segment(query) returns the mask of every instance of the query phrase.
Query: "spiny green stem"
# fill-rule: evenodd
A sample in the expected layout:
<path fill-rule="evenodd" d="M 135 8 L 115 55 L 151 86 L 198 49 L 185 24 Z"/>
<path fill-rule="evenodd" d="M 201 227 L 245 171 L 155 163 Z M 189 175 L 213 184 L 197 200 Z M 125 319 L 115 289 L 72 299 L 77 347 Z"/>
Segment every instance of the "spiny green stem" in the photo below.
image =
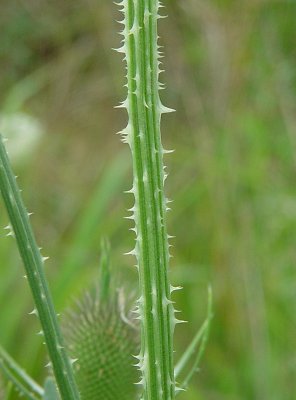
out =
<path fill-rule="evenodd" d="M 62 399 L 67 400 L 75 400 L 79 399 L 79 395 L 76 385 L 71 364 L 69 359 L 65 351 L 62 337 L 53 303 L 44 272 L 44 260 L 37 245 L 29 220 L 29 215 L 23 203 L 20 192 L 16 182 L 15 176 L 10 166 L 9 160 L 4 146 L 2 137 L 0 134 L 0 186 L 5 205 L 12 225 L 11 230 L 9 234 L 15 236 L 21 256 L 23 260 L 26 271 L 26 276 L 32 292 L 36 308 L 32 312 L 39 317 L 43 331 L 44 338 L 48 349 L 53 369 Z"/>
<path fill-rule="evenodd" d="M 119 106 L 127 109 L 129 117 L 128 127 L 122 132 L 124 142 L 128 143 L 132 151 L 134 178 L 133 186 L 130 192 L 134 194 L 135 204 L 131 210 L 132 214 L 129 218 L 135 220 L 136 246 L 131 253 L 137 256 L 141 296 L 139 300 L 139 318 L 141 322 L 141 349 L 138 366 L 142 373 L 141 383 L 144 390 L 143 399 L 148 400 L 172 400 L 175 396 L 175 385 L 173 367 L 173 334 L 174 326 L 179 321 L 175 318 L 171 298 L 171 293 L 174 289 L 169 285 L 168 274 L 169 252 L 168 237 L 166 227 L 166 217 L 167 201 L 164 195 L 164 183 L 166 176 L 163 164 L 163 156 L 165 152 L 161 143 L 160 126 L 161 114 L 172 111 L 162 105 L 159 95 L 160 84 L 158 79 L 160 71 L 159 66 L 159 47 L 157 43 L 157 21 L 160 17 L 159 12 L 160 4 L 158 0 L 124 0 L 120 2 L 124 14 L 123 47 L 118 50 L 126 55 L 128 98 Z"/>

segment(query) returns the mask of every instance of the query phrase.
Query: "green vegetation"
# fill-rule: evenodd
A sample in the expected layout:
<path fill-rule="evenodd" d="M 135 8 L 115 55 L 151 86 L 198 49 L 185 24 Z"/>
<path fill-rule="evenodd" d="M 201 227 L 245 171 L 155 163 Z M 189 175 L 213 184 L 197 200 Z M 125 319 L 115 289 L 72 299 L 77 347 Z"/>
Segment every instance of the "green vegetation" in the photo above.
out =
<path fill-rule="evenodd" d="M 138 322 L 134 319 L 133 310 L 136 293 L 128 293 L 128 288 L 118 290 L 118 281 L 110 264 L 110 256 L 108 246 L 103 242 L 99 277 L 97 284 L 80 299 L 76 303 L 76 307 L 68 310 L 64 323 L 65 339 L 72 358 L 78 360 L 73 364 L 81 397 L 85 400 L 115 400 L 119 399 L 126 400 L 139 398 L 139 391 L 135 383 L 140 378 L 134 365 L 135 361 L 134 355 L 138 353 L 140 337 Z"/>
<path fill-rule="evenodd" d="M 182 318 L 191 322 L 176 329 L 176 361 L 202 322 L 206 307 L 206 287 L 210 281 L 213 288 L 215 313 L 209 342 L 200 373 L 195 375 L 188 391 L 179 395 L 185 400 L 220 399 L 293 400 L 295 393 L 294 332 L 296 212 L 295 167 L 295 2 L 286 0 L 232 1 L 171 0 L 164 2 L 169 18 L 161 22 L 161 44 L 165 44 L 164 102 L 179 111 L 163 119 L 163 140 L 165 147 L 177 149 L 169 159 L 170 178 L 167 182 L 166 194 L 174 200 L 172 213 L 167 216 L 168 230 L 177 237 L 172 242 L 171 276 L 173 283 L 185 287 L 175 296 Z M 133 258 L 121 257 L 132 245 L 132 236 L 127 234 L 126 209 L 132 206 L 127 196 L 121 196 L 131 181 L 131 167 L 127 151 L 113 134 L 124 126 L 125 115 L 111 108 L 124 96 L 122 64 L 110 49 L 118 46 L 116 19 L 121 18 L 111 1 L 66 1 L 61 2 L 6 2 L 1 8 L 0 81 L 1 116 L 29 115 L 42 126 L 42 131 L 31 152 L 12 159 L 26 203 L 35 214 L 30 218 L 40 243 L 50 257 L 46 269 L 58 314 L 97 277 L 100 238 L 105 235 L 111 238 L 113 264 L 135 288 L 138 277 L 132 268 Z M 4 231 L 0 243 L 0 282 L 0 343 L 36 381 L 42 382 L 47 374 L 45 348 L 37 335 L 38 321 L 27 315 L 34 307 L 25 280 L 21 278 L 21 262 L 15 250 L 15 243 Z M 9 224 L 0 203 L 0 226 Z M 13 148 L 20 143 L 16 136 L 10 143 L 9 153 L 13 158 Z"/>
<path fill-rule="evenodd" d="M 120 4 L 123 15 L 123 45 L 117 50 L 124 55 L 127 66 L 127 99 L 119 106 L 127 109 L 129 120 L 127 126 L 121 133 L 123 142 L 128 144 L 131 150 L 133 163 L 133 180 L 132 189 L 128 192 L 134 195 L 135 204 L 128 211 L 132 214 L 127 217 L 135 222 L 133 229 L 136 235 L 136 243 L 134 248 L 129 254 L 136 256 L 139 276 L 139 298 L 137 302 L 137 311 L 141 326 L 141 349 L 137 359 L 137 366 L 142 375 L 139 384 L 143 387 L 143 400 L 158 399 L 174 400 L 176 389 L 174 374 L 173 349 L 173 335 L 175 324 L 182 321 L 176 319 L 171 294 L 176 289 L 170 284 L 168 275 L 169 247 L 166 220 L 166 212 L 168 208 L 168 201 L 165 197 L 164 188 L 166 173 L 163 163 L 164 150 L 161 141 L 160 126 L 162 114 L 172 111 L 161 103 L 159 92 L 161 85 L 159 81 L 160 69 L 160 55 L 157 37 L 158 33 L 157 20 L 161 17 L 159 0 L 140 1 L 122 0 Z"/>
<path fill-rule="evenodd" d="M 35 316 L 40 320 L 41 327 L 42 329 L 37 333 L 44 338 L 50 357 L 51 363 L 59 390 L 63 399 L 76 400 L 79 396 L 70 360 L 65 351 L 65 344 L 59 327 L 58 320 L 45 276 L 44 271 L 44 264 L 48 257 L 42 256 L 41 251 L 36 242 L 29 220 L 31 214 L 27 211 L 23 203 L 20 190 L 17 185 L 15 177 L 10 165 L 4 145 L 3 139 L 0 135 L 0 184 L 1 192 L 9 217 L 10 223 L 4 229 L 8 231 L 6 236 L 15 238 L 23 261 L 26 273 L 23 277 L 27 280 L 31 290 L 34 302 L 34 309 L 29 314 Z M 3 365 L 5 371 L 5 362 Z"/>
<path fill-rule="evenodd" d="M 166 220 L 169 202 L 164 193 L 164 183 L 167 175 L 163 162 L 163 154 L 172 152 L 164 150 L 161 141 L 160 127 L 161 115 L 173 111 L 160 103 L 159 90 L 163 87 L 159 81 L 161 61 L 158 40 L 158 20 L 162 17 L 158 10 L 162 7 L 158 0 L 142 1 L 122 0 L 119 4 L 123 13 L 123 46 L 117 50 L 126 56 L 128 98 L 118 106 L 127 109 L 129 120 L 126 130 L 121 131 L 123 143 L 128 143 L 131 149 L 133 162 L 133 187 L 128 192 L 134 194 L 135 204 L 129 210 L 133 214 L 127 218 L 136 222 L 132 229 L 136 234 L 136 248 L 127 254 L 136 256 L 139 275 L 138 298 L 136 308 L 131 304 L 129 312 L 138 314 L 133 318 L 124 316 L 125 310 L 124 300 L 120 301 L 113 285 L 114 276 L 109 267 L 109 256 L 106 246 L 102 246 L 102 260 L 99 279 L 99 289 L 86 295 L 76 313 L 72 311 L 68 325 L 66 341 L 63 337 L 44 270 L 44 263 L 50 258 L 42 256 L 41 249 L 37 244 L 30 222 L 31 213 L 27 211 L 4 145 L 4 139 L 0 134 L 0 189 L 10 222 L 4 229 L 9 231 L 6 236 L 15 238 L 26 272 L 24 278 L 28 280 L 34 303 L 34 310 L 28 314 L 37 316 L 42 328 L 38 334 L 44 338 L 50 361 L 46 366 L 53 369 L 55 381 L 47 376 L 43 390 L 2 348 L 0 355 L 0 368 L 8 383 L 29 400 L 47 399 L 78 400 L 88 400 L 128 398 L 154 400 L 173 400 L 178 392 L 185 389 L 198 366 L 208 336 L 211 314 L 211 300 L 207 320 L 182 357 L 175 371 L 173 356 L 173 333 L 176 324 L 184 322 L 176 318 L 171 294 L 180 288 L 171 285 L 168 277 L 169 247 Z M 197 356 L 192 368 L 179 389 L 174 381 L 196 351 Z M 25 121 L 18 115 L 16 124 L 13 114 L 7 118 L 14 121 L 13 127 L 17 130 Z M 140 372 L 141 378 L 139 382 L 135 381 L 136 374 L 132 362 L 132 356 L 139 360 L 135 366 Z M 26 119 L 28 131 L 33 127 L 32 120 Z M 140 343 L 139 355 L 133 355 L 137 349 L 136 343 Z M 140 320 L 140 339 L 136 323 Z M 75 358 L 71 359 L 67 351 L 73 354 Z M 199 352 L 196 344 L 201 341 Z M 136 385 L 140 385 L 140 390 L 136 391 Z M 25 135 L 21 128 L 20 135 Z"/>

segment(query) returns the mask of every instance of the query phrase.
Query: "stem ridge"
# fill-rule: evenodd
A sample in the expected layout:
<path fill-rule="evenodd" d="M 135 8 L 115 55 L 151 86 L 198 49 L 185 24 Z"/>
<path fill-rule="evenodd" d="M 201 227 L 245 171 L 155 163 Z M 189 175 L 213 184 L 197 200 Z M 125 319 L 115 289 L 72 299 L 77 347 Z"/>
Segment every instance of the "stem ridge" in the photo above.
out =
<path fill-rule="evenodd" d="M 143 400 L 171 400 L 175 398 L 175 386 L 173 362 L 173 333 L 175 324 L 179 321 L 175 318 L 168 275 L 169 253 L 169 247 L 166 223 L 167 200 L 164 195 L 164 183 L 167 175 L 163 163 L 163 155 L 165 151 L 162 146 L 160 129 L 161 115 L 172 110 L 162 105 L 159 95 L 161 86 L 159 82 L 160 66 L 160 57 L 157 30 L 157 20 L 161 17 L 158 12 L 161 5 L 158 0 L 122 0 L 119 4 L 124 15 L 122 34 L 124 38 L 122 47 L 117 51 L 125 53 L 124 58 L 127 64 L 127 81 L 128 95 L 126 100 L 119 106 L 127 109 L 129 120 L 127 127 L 122 133 L 122 140 L 130 146 L 132 154 L 134 175 L 133 186 L 129 192 L 133 193 L 135 198 L 135 205 L 131 208 L 132 214 L 129 218 L 135 220 L 136 243 L 135 248 L 130 254 L 136 255 L 138 266 L 140 289 L 141 295 L 138 301 L 139 317 L 141 324 L 141 349 L 137 365 L 143 375 L 139 383 L 143 386 Z"/>

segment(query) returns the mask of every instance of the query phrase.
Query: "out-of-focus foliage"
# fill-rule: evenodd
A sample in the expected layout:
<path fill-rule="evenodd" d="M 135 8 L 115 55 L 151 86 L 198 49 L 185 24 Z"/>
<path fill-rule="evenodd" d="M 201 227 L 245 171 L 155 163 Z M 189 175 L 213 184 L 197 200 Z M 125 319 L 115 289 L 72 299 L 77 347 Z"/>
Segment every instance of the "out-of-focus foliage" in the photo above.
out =
<path fill-rule="evenodd" d="M 163 142 L 177 151 L 167 159 L 170 175 L 167 184 L 167 195 L 175 201 L 169 219 L 169 232 L 175 235 L 171 273 L 174 282 L 185 287 L 176 299 L 185 319 L 191 322 L 176 331 L 177 358 L 193 336 L 205 316 L 207 283 L 212 282 L 215 312 L 211 335 L 202 368 L 187 393 L 180 395 L 185 400 L 293 400 L 296 390 L 295 374 L 296 230 L 296 97 L 295 26 L 296 2 L 289 0 L 166 0 L 168 19 L 160 21 L 161 41 L 165 46 L 166 91 L 162 92 L 166 104 L 177 109 L 177 113 L 166 117 L 163 122 Z M 123 218 L 132 200 L 122 193 L 131 186 L 130 158 L 115 133 L 125 125 L 125 114 L 112 108 L 124 97 L 124 68 L 119 56 L 110 50 L 120 43 L 117 6 L 108 0 L 47 1 L 43 0 L 12 0 L 1 3 L 0 74 L 1 115 L 12 116 L 19 113 L 30 116 L 40 125 L 42 133 L 31 155 L 15 162 L 26 203 L 34 214 L 33 223 L 45 253 L 51 257 L 47 271 L 58 309 L 62 310 L 76 294 L 97 277 L 100 238 L 103 234 L 111 238 L 113 263 L 136 285 L 132 259 L 121 256 L 133 243 L 133 236 L 127 234 L 129 226 Z M 27 315 L 33 307 L 14 241 L 2 231 L 0 245 L 0 288 L 0 341 L 28 371 L 41 381 L 46 374 L 44 348 L 37 334 L 37 321 Z M 2 203 L 0 209 L 0 224 L 4 227 L 7 221 Z"/>

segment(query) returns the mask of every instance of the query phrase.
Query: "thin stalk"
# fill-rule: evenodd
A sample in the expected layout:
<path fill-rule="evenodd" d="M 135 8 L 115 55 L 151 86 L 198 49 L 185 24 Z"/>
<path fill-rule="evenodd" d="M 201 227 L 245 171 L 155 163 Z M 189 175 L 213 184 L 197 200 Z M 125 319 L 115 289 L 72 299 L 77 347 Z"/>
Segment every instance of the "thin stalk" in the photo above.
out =
<path fill-rule="evenodd" d="M 164 150 L 161 143 L 160 124 L 161 114 L 173 111 L 163 106 L 160 100 L 159 93 L 160 86 L 159 79 L 159 47 L 157 43 L 157 21 L 160 17 L 159 12 L 160 4 L 158 0 L 122 0 L 120 4 L 124 14 L 123 45 L 118 51 L 124 53 L 127 66 L 127 81 L 128 95 L 126 100 L 119 106 L 128 109 L 129 121 L 126 129 L 122 131 L 123 141 L 129 144 L 132 154 L 134 179 L 132 188 L 129 192 L 134 194 L 135 204 L 131 209 L 132 214 L 129 218 L 135 221 L 136 245 L 134 250 L 130 253 L 137 257 L 141 297 L 138 302 L 139 308 L 139 318 L 141 322 L 141 349 L 138 366 L 142 374 L 143 400 L 171 400 L 175 398 L 175 385 L 173 363 L 173 332 L 175 324 L 179 322 L 175 317 L 170 293 L 175 289 L 170 286 L 168 277 L 169 249 L 166 221 L 167 200 L 164 194 L 164 183 L 166 176 L 163 160 Z"/>
<path fill-rule="evenodd" d="M 6 365 L 0 362 L 0 367 L 4 376 L 11 382 L 13 383 L 16 389 L 17 389 L 21 396 L 25 396 L 27 400 L 40 400 L 41 398 L 34 393 L 29 390 L 9 369 Z"/>
<path fill-rule="evenodd" d="M 20 191 L 16 182 L 15 176 L 11 168 L 9 161 L 3 142 L 2 136 L 0 134 L 0 187 L 4 202 L 10 219 L 11 225 L 8 235 L 15 236 L 20 253 L 25 267 L 27 279 L 31 289 L 35 304 L 35 308 L 32 313 L 38 315 L 42 327 L 42 331 L 48 350 L 56 380 L 63 400 L 79 400 L 79 394 L 77 389 L 71 364 L 64 348 L 64 344 L 50 292 L 44 272 L 44 262 L 46 258 L 42 257 L 34 236 L 29 219 L 29 214 L 24 206 Z"/>
<path fill-rule="evenodd" d="M 206 328 L 202 337 L 201 344 L 196 356 L 194 363 L 190 370 L 187 374 L 180 386 L 180 390 L 186 390 L 188 387 L 190 381 L 195 373 L 198 372 L 200 362 L 204 354 L 206 347 L 209 335 L 210 327 L 210 323 L 211 322 L 207 321 Z"/>
<path fill-rule="evenodd" d="M 8 381 L 5 392 L 4 396 L 5 394 L 5 396 L 4 400 L 9 400 L 11 395 L 13 385 L 11 381 Z"/>
<path fill-rule="evenodd" d="M 34 393 L 38 396 L 43 396 L 44 392 L 43 388 L 38 385 L 10 356 L 2 347 L 0 344 L 0 368 L 1 368 L 8 371 L 12 374 L 11 375 L 15 376 L 18 381 L 21 382 L 30 389 L 30 392 Z"/>
<path fill-rule="evenodd" d="M 106 303 L 110 297 L 110 283 L 111 278 L 110 263 L 110 244 L 107 239 L 103 238 L 101 242 L 101 254 L 99 274 L 99 288 L 98 292 L 99 296 L 99 300 L 101 304 L 105 302 Z"/>
<path fill-rule="evenodd" d="M 208 296 L 207 317 L 206 319 L 188 347 L 183 354 L 181 358 L 178 362 L 175 368 L 175 378 L 177 379 L 179 376 L 187 366 L 191 358 L 195 353 L 195 358 L 193 364 L 186 375 L 182 382 L 180 386 L 180 390 L 186 390 L 190 381 L 194 374 L 194 373 L 198 371 L 199 365 L 205 351 L 209 335 L 211 322 L 213 313 L 212 289 L 209 286 L 208 292 Z"/>
<path fill-rule="evenodd" d="M 209 322 L 210 321 L 206 320 L 198 331 L 190 344 L 182 356 L 175 368 L 175 378 L 178 378 L 182 371 L 184 370 L 192 356 L 192 355 L 196 353 L 196 351 L 197 347 L 202 340 L 209 326 Z"/>

